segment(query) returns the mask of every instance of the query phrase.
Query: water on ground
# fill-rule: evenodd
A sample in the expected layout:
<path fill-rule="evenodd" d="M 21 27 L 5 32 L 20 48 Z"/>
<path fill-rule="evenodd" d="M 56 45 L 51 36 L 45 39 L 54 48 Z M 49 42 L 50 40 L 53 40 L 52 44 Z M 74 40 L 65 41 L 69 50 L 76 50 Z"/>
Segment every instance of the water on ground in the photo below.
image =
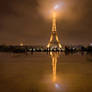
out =
<path fill-rule="evenodd" d="M 92 92 L 92 56 L 90 55 L 83 55 L 76 53 L 78 54 L 71 55 L 71 54 L 66 56 L 66 55 L 62 53 L 56 54 L 58 53 L 49 53 L 51 54 L 43 53 L 25 54 L 4 53 L 0 53 L 0 92 Z"/>

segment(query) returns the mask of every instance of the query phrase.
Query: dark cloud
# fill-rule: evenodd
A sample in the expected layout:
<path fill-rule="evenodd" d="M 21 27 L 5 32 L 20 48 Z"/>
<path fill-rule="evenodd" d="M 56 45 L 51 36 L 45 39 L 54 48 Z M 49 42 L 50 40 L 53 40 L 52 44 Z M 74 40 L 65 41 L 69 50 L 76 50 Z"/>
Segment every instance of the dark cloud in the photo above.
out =
<path fill-rule="evenodd" d="M 45 45 L 47 44 L 50 37 L 51 25 L 51 19 L 46 18 L 47 16 L 46 11 L 44 10 L 48 10 L 52 4 L 52 0 L 48 2 L 48 0 L 10 0 L 0 0 L 0 44 L 19 44 L 21 41 L 25 43 L 23 44 L 34 44 L 32 45 L 41 44 L 39 45 L 43 44 Z M 64 44 L 87 44 L 92 42 L 92 5 L 91 6 L 92 2 L 91 0 L 57 0 L 57 1 L 61 2 L 61 1 L 65 2 L 66 6 L 66 10 L 67 11 L 63 12 L 63 17 L 61 14 L 60 17 L 62 17 L 57 20 L 57 29 L 59 37 L 63 45 Z M 56 0 L 53 0 L 54 3 Z"/>

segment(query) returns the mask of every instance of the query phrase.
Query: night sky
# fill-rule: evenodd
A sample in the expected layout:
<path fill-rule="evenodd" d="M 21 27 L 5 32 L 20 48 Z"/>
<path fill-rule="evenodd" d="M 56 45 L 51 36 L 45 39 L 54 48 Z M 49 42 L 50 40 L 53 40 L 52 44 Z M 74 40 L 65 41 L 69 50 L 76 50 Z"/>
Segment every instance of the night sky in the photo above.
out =
<path fill-rule="evenodd" d="M 80 44 L 87 45 L 90 43 L 92 43 L 92 0 L 0 0 L 0 44 L 7 44 L 7 45 L 11 44 L 16 45 L 20 44 L 20 42 L 22 42 L 26 45 L 47 45 L 48 42 L 50 38 L 51 29 L 51 25 L 52 21 L 50 15 L 50 11 L 55 4 L 57 4 L 61 5 L 59 8 L 58 13 L 59 11 L 58 15 L 59 15 L 57 19 L 57 30 L 59 38 L 62 44 L 64 45 L 68 44 L 69 45 L 73 44 L 77 45 Z"/>

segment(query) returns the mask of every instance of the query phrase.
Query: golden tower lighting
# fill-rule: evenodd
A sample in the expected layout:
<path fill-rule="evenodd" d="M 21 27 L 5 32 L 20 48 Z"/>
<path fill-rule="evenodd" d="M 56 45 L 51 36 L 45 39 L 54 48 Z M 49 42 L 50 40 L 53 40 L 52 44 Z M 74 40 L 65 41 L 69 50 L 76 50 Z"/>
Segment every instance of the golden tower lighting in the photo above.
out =
<path fill-rule="evenodd" d="M 56 72 L 57 60 L 59 56 L 59 54 L 55 52 L 50 52 L 51 57 L 52 61 L 52 81 L 55 82 L 56 82 Z"/>
<path fill-rule="evenodd" d="M 56 29 L 56 12 L 54 11 L 52 15 L 52 28 L 50 40 L 47 46 L 47 48 L 62 48 L 62 47 L 59 40 Z"/>

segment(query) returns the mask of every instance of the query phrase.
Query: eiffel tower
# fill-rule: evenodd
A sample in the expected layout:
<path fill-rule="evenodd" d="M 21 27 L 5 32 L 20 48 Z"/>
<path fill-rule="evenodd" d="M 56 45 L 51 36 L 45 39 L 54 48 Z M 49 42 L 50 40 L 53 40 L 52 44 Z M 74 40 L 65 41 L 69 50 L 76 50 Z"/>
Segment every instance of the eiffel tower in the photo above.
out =
<path fill-rule="evenodd" d="M 56 12 L 53 12 L 52 27 L 52 28 L 50 40 L 47 46 L 47 48 L 62 48 L 62 47 L 59 40 L 56 29 Z"/>

